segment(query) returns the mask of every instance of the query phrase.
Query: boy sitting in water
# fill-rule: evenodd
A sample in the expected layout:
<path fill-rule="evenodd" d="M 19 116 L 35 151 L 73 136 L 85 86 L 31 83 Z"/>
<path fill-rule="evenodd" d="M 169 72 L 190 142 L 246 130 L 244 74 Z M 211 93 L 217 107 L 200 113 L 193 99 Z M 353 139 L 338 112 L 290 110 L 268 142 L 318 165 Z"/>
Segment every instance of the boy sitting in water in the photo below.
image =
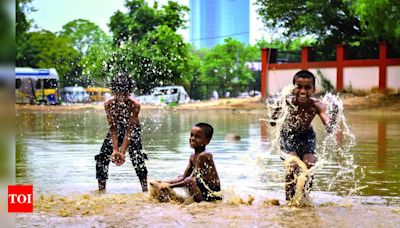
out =
<path fill-rule="evenodd" d="M 144 160 L 147 159 L 147 155 L 142 151 L 141 134 L 141 129 L 139 119 L 140 103 L 130 95 L 133 88 L 133 81 L 127 73 L 122 73 L 117 75 L 112 79 L 111 88 L 113 95 L 104 104 L 109 126 L 109 131 L 104 141 L 99 154 L 95 156 L 96 164 L 96 177 L 98 180 L 98 187 L 100 192 L 104 192 L 106 188 L 106 182 L 108 178 L 108 171 L 110 160 L 118 166 L 122 165 L 125 161 L 125 153 L 128 151 L 133 165 L 140 182 L 143 191 L 147 191 L 147 171 Z"/>
<path fill-rule="evenodd" d="M 221 191 L 220 190 L 220 182 L 213 158 L 212 153 L 206 151 L 206 145 L 209 144 L 213 134 L 213 127 L 206 123 L 199 123 L 192 127 L 192 128 L 189 140 L 190 146 L 194 149 L 194 153 L 191 154 L 188 165 L 183 175 L 174 180 L 166 181 L 171 188 L 180 187 L 185 187 L 193 198 L 195 202 L 221 200 L 221 197 L 214 193 Z"/>
<path fill-rule="evenodd" d="M 316 149 L 316 138 L 315 133 L 311 125 L 313 118 L 318 115 L 327 129 L 328 133 L 331 133 L 335 124 L 335 114 L 331 121 L 326 111 L 327 109 L 325 105 L 321 100 L 311 97 L 315 92 L 315 78 L 313 74 L 305 69 L 296 73 L 293 78 L 293 84 L 295 87 L 292 92 L 292 96 L 286 100 L 288 110 L 282 125 L 280 135 L 280 145 L 282 151 L 290 155 L 298 157 L 302 161 L 304 162 L 308 169 L 315 165 L 317 158 L 315 155 Z M 293 172 L 288 172 L 285 179 L 286 200 L 291 201 L 295 193 L 295 188 L 296 184 L 294 180 L 295 178 Z M 283 112 L 282 108 L 277 108 L 272 115 L 272 120 L 277 120 Z M 276 126 L 276 122 L 269 122 L 272 126 Z M 308 189 L 311 185 L 311 181 L 309 181 L 309 186 L 304 186 Z"/>

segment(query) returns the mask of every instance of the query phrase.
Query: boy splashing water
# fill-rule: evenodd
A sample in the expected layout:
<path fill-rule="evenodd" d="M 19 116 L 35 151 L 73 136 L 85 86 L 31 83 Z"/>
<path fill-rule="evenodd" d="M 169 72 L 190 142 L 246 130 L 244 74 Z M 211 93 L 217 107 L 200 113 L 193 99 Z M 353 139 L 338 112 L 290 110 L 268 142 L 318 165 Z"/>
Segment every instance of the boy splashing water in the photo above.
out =
<path fill-rule="evenodd" d="M 108 178 L 108 171 L 110 160 L 118 166 L 122 165 L 125 161 L 125 154 L 127 150 L 140 182 L 143 191 L 147 191 L 147 171 L 144 160 L 148 157 L 142 150 L 141 135 L 141 129 L 139 119 L 140 103 L 130 95 L 133 88 L 133 81 L 127 73 L 121 73 L 113 77 L 111 84 L 111 88 L 113 95 L 104 104 L 109 126 L 109 131 L 104 141 L 99 154 L 95 156 L 96 164 L 96 177 L 98 180 L 98 187 L 100 192 L 104 192 L 106 189 L 106 182 Z"/>
<path fill-rule="evenodd" d="M 327 113 L 327 107 L 321 100 L 311 97 L 315 92 L 315 78 L 313 74 L 305 69 L 296 73 L 293 78 L 293 82 L 294 88 L 291 95 L 285 101 L 288 108 L 286 115 L 284 115 L 280 133 L 280 146 L 282 151 L 288 155 L 285 156 L 287 167 L 287 173 L 285 179 L 285 184 L 286 200 L 292 202 L 300 193 L 296 194 L 296 191 L 304 189 L 305 193 L 311 188 L 313 177 L 309 177 L 304 169 L 309 169 L 314 166 L 317 161 L 316 152 L 316 136 L 311 124 L 315 116 L 318 115 L 329 133 L 332 133 L 335 124 L 335 115 L 330 119 Z M 275 126 L 278 119 L 282 117 L 284 111 L 281 107 L 277 107 L 272 115 L 271 126 Z M 306 173 L 300 178 L 300 170 Z M 299 190 L 299 184 L 302 184 Z M 303 163 L 299 162 L 299 158 Z"/>
<path fill-rule="evenodd" d="M 214 161 L 212 153 L 206 151 L 206 146 L 210 143 L 213 133 L 213 127 L 206 123 L 198 123 L 192 127 L 189 141 L 190 147 L 194 149 L 194 153 L 191 154 L 187 167 L 182 176 L 180 176 L 173 180 L 163 182 L 163 186 L 172 188 L 183 187 L 188 190 L 189 194 L 193 198 L 195 202 L 208 201 L 222 200 L 221 195 L 220 181 Z M 156 182 L 150 184 L 156 185 Z"/>

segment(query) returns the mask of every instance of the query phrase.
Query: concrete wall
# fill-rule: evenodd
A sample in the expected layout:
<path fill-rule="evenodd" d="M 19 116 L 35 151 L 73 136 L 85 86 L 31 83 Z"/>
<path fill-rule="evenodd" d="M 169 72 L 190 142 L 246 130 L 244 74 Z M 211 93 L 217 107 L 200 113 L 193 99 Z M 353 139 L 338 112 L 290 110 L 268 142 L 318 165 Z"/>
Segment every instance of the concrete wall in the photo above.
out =
<path fill-rule="evenodd" d="M 378 88 L 379 84 L 379 67 L 345 67 L 343 71 L 344 85 L 344 89 L 348 90 L 350 87 L 354 90 L 365 90 L 367 91 L 372 89 L 373 88 Z"/>

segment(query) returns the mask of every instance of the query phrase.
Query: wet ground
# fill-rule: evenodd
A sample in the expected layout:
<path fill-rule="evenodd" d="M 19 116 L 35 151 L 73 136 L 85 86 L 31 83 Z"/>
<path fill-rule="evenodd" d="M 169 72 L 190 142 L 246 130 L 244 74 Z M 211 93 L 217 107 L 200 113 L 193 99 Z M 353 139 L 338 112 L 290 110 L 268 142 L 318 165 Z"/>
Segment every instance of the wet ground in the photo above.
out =
<path fill-rule="evenodd" d="M 215 128 L 214 137 L 207 149 L 213 153 L 226 197 L 222 202 L 184 205 L 156 202 L 140 192 L 140 186 L 129 161 L 121 167 L 110 165 L 110 177 L 107 195 L 98 195 L 91 192 L 96 189 L 95 171 L 93 156 L 97 154 L 107 130 L 104 111 L 91 109 L 67 112 L 49 112 L 30 110 L 17 110 L 17 184 L 33 184 L 35 193 L 35 214 L 18 214 L 16 224 L 23 227 L 40 226 L 99 227 L 122 226 L 190 226 L 199 227 L 210 226 L 237 227 L 257 226 L 288 227 L 329 227 L 333 226 L 352 227 L 396 227 L 400 222 L 400 155 L 400 117 L 396 115 L 380 115 L 351 112 L 345 113 L 351 130 L 356 138 L 356 144 L 349 152 L 352 159 L 350 165 L 342 163 L 339 157 L 320 153 L 320 159 L 328 161 L 316 173 L 316 182 L 311 195 L 316 207 L 306 208 L 293 208 L 285 205 L 283 187 L 283 164 L 278 155 L 271 150 L 271 130 L 260 121 L 264 116 L 259 113 L 240 113 L 233 111 L 205 111 L 143 110 L 141 115 L 144 147 L 149 156 L 147 164 L 150 179 L 171 179 L 182 173 L 187 164 L 191 150 L 188 144 L 189 132 L 192 125 L 201 121 L 211 123 Z M 314 124 L 318 137 L 318 147 L 322 149 L 322 141 L 325 135 L 318 119 Z M 237 134 L 242 138 L 237 142 L 226 141 L 225 136 L 230 133 Z M 350 166 L 355 169 L 350 178 L 338 175 Z M 238 199 L 245 199 L 251 194 L 255 199 L 252 205 L 241 204 Z M 270 199 L 278 199 L 282 206 L 271 206 L 264 202 Z"/>

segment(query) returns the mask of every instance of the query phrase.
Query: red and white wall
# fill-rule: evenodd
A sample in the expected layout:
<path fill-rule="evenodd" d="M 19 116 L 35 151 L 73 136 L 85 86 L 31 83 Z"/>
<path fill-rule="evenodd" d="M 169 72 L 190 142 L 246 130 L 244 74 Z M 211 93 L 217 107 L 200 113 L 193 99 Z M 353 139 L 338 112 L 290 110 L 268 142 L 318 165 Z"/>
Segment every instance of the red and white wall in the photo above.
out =
<path fill-rule="evenodd" d="M 382 92 L 390 90 L 396 92 L 400 92 L 400 58 L 387 58 L 387 45 L 384 43 L 379 43 L 379 59 L 347 60 L 344 58 L 345 46 L 339 44 L 336 48 L 337 54 L 336 61 L 312 62 L 308 61 L 309 51 L 308 47 L 302 48 L 302 53 L 301 62 L 297 63 L 267 63 L 270 53 L 270 49 L 262 49 L 261 77 L 261 88 L 262 96 L 265 97 L 277 92 L 285 86 L 292 83 L 293 76 L 297 71 L 306 69 L 314 73 L 317 79 L 317 91 L 318 89 L 318 80 L 317 71 L 319 70 L 324 77 L 328 79 L 337 91 L 349 90 L 350 86 L 353 91 L 364 91 L 369 92 L 377 89 Z"/>

